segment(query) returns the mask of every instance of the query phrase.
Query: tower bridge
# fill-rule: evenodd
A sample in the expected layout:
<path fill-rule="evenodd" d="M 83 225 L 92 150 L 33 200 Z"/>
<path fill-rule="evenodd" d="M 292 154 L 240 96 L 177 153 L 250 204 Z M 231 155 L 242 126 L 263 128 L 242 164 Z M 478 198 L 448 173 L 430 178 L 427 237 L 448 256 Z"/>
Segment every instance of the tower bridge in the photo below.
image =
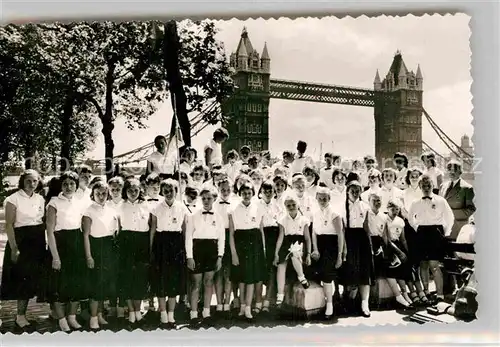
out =
<path fill-rule="evenodd" d="M 222 108 L 229 121 L 226 126 L 230 134 L 230 139 L 223 144 L 223 152 L 246 145 L 257 151 L 269 149 L 269 105 L 271 98 L 368 107 L 374 108 L 375 134 L 375 155 L 380 162 L 383 158 L 391 158 L 395 152 L 400 151 L 410 156 L 418 156 L 422 153 L 423 76 L 419 65 L 415 72 L 407 68 L 400 51 L 396 53 L 386 76 L 382 80 L 377 69 L 372 89 L 275 79 L 271 78 L 271 58 L 265 43 L 261 54 L 253 47 L 246 28 L 243 29 L 236 51 L 230 55 L 230 64 L 234 71 L 233 79 L 236 87 L 236 92 Z"/>

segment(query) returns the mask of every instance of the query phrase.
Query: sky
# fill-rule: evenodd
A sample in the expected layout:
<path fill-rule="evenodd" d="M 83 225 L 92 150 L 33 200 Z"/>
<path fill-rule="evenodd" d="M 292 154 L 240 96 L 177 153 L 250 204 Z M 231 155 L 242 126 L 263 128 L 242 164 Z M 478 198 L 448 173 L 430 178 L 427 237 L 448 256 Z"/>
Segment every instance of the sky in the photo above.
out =
<path fill-rule="evenodd" d="M 384 16 L 373 18 L 364 17 L 338 19 L 334 17 L 289 19 L 285 18 L 265 20 L 260 19 L 217 21 L 216 25 L 220 30 L 217 36 L 224 43 L 227 55 L 235 51 L 244 25 L 255 48 L 260 54 L 266 41 L 271 61 L 271 78 L 331 84 L 373 89 L 373 82 L 377 68 L 382 78 L 386 75 L 396 51 L 400 49 L 407 68 L 416 72 L 419 63 L 423 76 L 423 106 L 439 126 L 458 144 L 463 134 L 473 136 L 470 62 L 471 54 L 469 43 L 470 32 L 468 15 L 447 15 L 391 17 Z M 308 142 L 308 152 L 315 158 L 319 158 L 321 144 L 324 151 L 334 151 L 348 158 L 360 158 L 367 154 L 374 154 L 374 117 L 372 108 L 364 107 L 271 99 L 269 110 L 270 141 L 269 146 L 273 155 L 279 155 L 285 149 L 295 150 L 298 139 Z M 114 132 L 115 155 L 132 150 L 152 141 L 156 135 L 169 133 L 172 114 L 169 100 L 146 122 L 148 129 L 134 130 L 132 137 L 123 120 L 117 119 Z M 423 120 L 423 140 L 440 153 L 445 154 L 449 152 L 425 120 Z M 200 152 L 209 140 L 215 127 L 208 127 L 191 141 L 193 145 Z M 88 153 L 89 158 L 100 159 L 104 157 L 104 141 L 99 129 L 99 136 L 92 151 Z"/>

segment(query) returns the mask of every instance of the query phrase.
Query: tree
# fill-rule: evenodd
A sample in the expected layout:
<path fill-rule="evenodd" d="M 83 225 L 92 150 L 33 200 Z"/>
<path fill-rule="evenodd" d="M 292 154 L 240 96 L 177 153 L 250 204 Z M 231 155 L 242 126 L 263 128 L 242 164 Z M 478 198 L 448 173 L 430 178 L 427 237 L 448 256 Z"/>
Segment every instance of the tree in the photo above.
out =
<path fill-rule="evenodd" d="M 60 152 L 62 157 L 69 159 L 86 150 L 93 140 L 93 120 L 97 118 L 101 122 L 105 145 L 106 171 L 109 178 L 113 170 L 114 143 L 113 138 L 114 122 L 120 116 L 126 120 L 130 130 L 145 126 L 145 121 L 167 97 L 162 51 L 163 34 L 150 38 L 154 22 L 80 22 L 69 24 L 56 23 L 19 26 L 10 26 L 1 29 L 7 40 L 0 40 L 0 50 L 15 63 L 10 63 L 6 57 L 4 70 L 14 65 L 10 80 L 2 83 L 6 85 L 19 82 L 15 95 L 0 116 L 0 120 L 16 131 L 9 131 L 11 149 L 24 149 L 22 155 L 27 158 L 32 157 L 37 150 L 52 153 Z M 209 100 L 221 102 L 231 89 L 232 83 L 222 44 L 215 40 L 216 29 L 212 22 L 198 22 L 184 21 L 180 33 L 181 48 L 180 69 L 184 84 L 187 101 L 187 112 L 200 112 Z M 214 111 L 203 116 L 206 122 L 217 123 L 220 112 Z M 188 130 L 186 138 L 191 138 Z"/>

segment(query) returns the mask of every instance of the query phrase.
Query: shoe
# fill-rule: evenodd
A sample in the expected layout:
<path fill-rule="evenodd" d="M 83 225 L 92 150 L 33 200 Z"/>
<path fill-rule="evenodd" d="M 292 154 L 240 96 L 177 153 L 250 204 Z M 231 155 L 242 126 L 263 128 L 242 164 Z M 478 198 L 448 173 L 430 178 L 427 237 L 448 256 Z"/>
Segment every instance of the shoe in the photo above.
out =
<path fill-rule="evenodd" d="M 361 314 L 362 314 L 363 317 L 367 318 L 371 317 L 371 315 L 370 311 L 362 310 Z"/>
<path fill-rule="evenodd" d="M 76 316 L 71 316 L 71 315 L 67 317 L 67 320 L 70 327 L 74 330 L 78 330 L 82 329 L 82 327 L 78 322 L 76 319 Z"/>

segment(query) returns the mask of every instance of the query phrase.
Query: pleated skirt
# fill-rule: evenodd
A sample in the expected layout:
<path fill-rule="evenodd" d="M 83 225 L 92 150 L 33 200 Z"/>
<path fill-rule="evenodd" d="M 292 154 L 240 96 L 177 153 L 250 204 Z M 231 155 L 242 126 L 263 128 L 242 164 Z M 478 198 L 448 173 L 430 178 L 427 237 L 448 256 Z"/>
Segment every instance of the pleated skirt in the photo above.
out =
<path fill-rule="evenodd" d="M 52 258 L 50 255 L 47 265 L 49 274 L 48 276 L 47 297 L 49 301 L 58 302 L 73 302 L 87 299 L 89 295 L 88 291 L 89 279 L 88 281 L 89 271 L 86 262 L 82 231 L 80 229 L 62 230 L 54 232 L 54 235 L 61 264 L 60 270 L 52 270 Z"/>
<path fill-rule="evenodd" d="M 148 297 L 149 284 L 150 250 L 149 248 L 150 240 L 149 232 L 143 232 L 122 230 L 118 236 L 119 252 L 119 264 L 118 268 L 119 276 L 118 285 L 119 283 L 119 289 L 118 293 L 121 298 L 136 300 L 142 300 Z"/>
<path fill-rule="evenodd" d="M 344 285 L 349 285 L 353 286 L 358 285 L 372 285 L 375 279 L 375 275 L 370 236 L 367 233 L 363 228 L 347 228 L 345 232 L 346 245 L 347 249 L 346 260 L 343 264 L 341 270 L 341 283 Z"/>
<path fill-rule="evenodd" d="M 101 301 L 112 299 L 116 299 L 118 295 L 117 287 L 118 271 L 116 267 L 116 261 L 117 257 L 115 240 L 113 236 L 108 236 L 96 238 L 96 237 L 89 236 L 90 246 L 92 257 L 94 260 L 94 268 L 88 270 L 89 274 L 88 278 L 89 298 L 94 300 Z"/>
<path fill-rule="evenodd" d="M 255 284 L 265 280 L 267 276 L 267 269 L 262 237 L 260 229 L 248 229 L 246 230 L 236 230 L 234 234 L 235 244 L 236 251 L 239 259 L 239 265 L 232 268 L 231 275 L 234 283 Z"/>
<path fill-rule="evenodd" d="M 155 233 L 153 241 L 152 252 L 151 290 L 152 294 L 158 297 L 173 297 L 186 293 L 186 260 L 184 236 L 181 232 L 175 231 L 164 231 Z"/>
<path fill-rule="evenodd" d="M 47 252 L 45 237 L 45 225 L 41 225 L 20 227 L 14 229 L 14 233 L 18 249 L 20 253 L 16 263 L 12 262 L 12 250 L 9 243 L 7 242 L 4 254 L 1 283 L 0 286 L 0 299 L 5 300 L 28 300 L 43 293 L 43 286 L 44 264 L 46 264 Z"/>

